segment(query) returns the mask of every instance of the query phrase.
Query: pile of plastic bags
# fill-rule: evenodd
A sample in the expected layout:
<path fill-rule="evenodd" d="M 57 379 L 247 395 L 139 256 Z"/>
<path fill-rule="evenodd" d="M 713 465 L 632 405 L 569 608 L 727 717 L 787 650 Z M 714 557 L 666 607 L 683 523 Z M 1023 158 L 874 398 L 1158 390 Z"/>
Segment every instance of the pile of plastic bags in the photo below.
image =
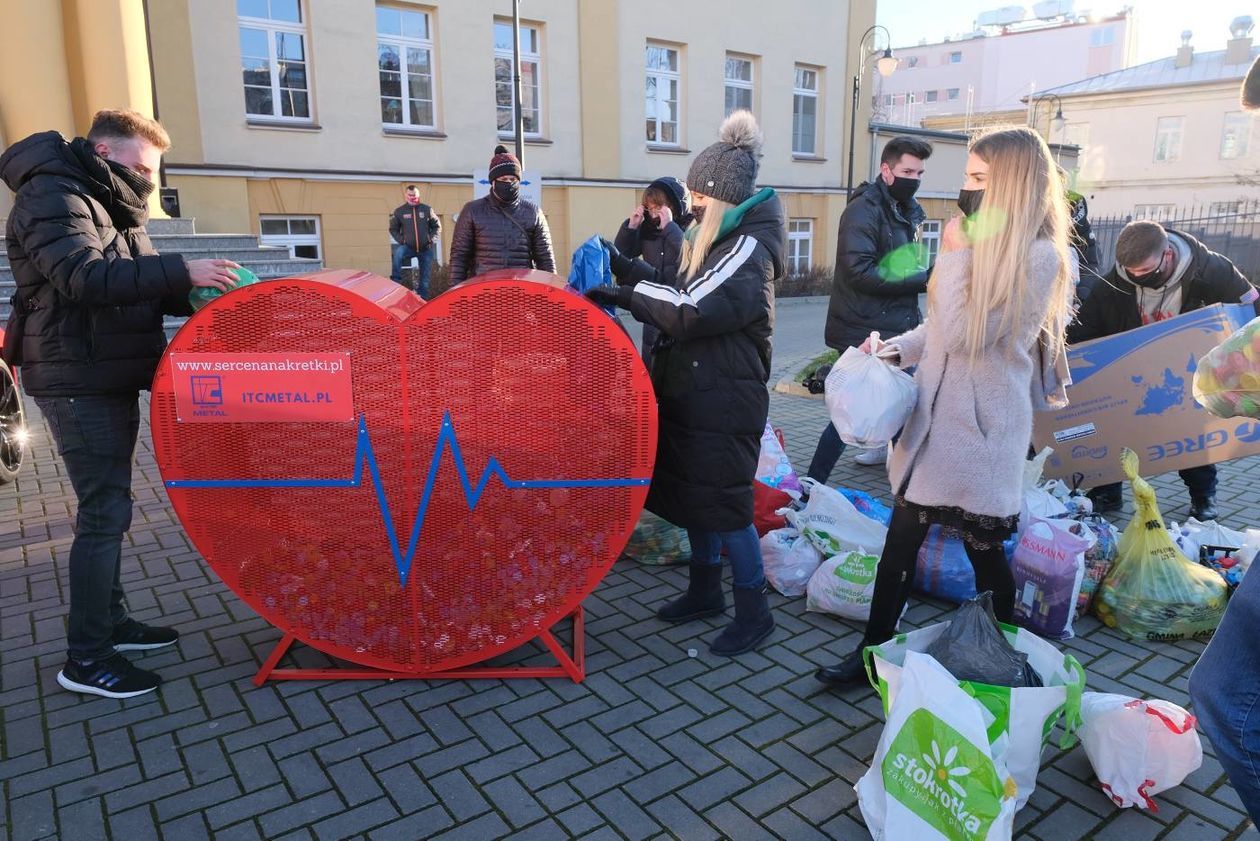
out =
<path fill-rule="evenodd" d="M 1213 415 L 1223 418 L 1239 416 L 1260 419 L 1260 318 L 1256 318 L 1237 331 L 1198 361 L 1193 380 L 1193 393 L 1197 402 Z"/>

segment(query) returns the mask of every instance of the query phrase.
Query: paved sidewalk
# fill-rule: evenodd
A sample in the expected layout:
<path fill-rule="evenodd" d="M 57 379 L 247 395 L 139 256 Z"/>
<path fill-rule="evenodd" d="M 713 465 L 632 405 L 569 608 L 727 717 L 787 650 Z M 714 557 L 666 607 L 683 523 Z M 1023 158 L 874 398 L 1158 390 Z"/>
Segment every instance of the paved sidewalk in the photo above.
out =
<path fill-rule="evenodd" d="M 168 680 L 158 695 L 126 702 L 81 698 L 57 689 L 54 678 L 64 656 L 65 558 L 70 542 L 73 497 L 42 422 L 35 418 L 33 455 L 16 486 L 0 487 L 0 839 L 301 839 L 530 838 L 867 839 L 851 786 L 865 772 L 882 727 L 879 699 L 869 687 L 838 694 L 822 689 L 810 674 L 853 648 L 860 632 L 856 625 L 805 611 L 803 601 L 771 597 L 779 627 L 761 651 L 731 661 L 707 654 L 718 620 L 671 628 L 651 617 L 655 608 L 685 586 L 683 570 L 619 562 L 588 602 L 588 680 L 579 686 L 563 680 L 272 684 L 256 689 L 249 679 L 280 635 L 234 597 L 192 551 L 166 502 L 148 443 L 146 422 L 136 472 L 137 509 L 123 570 L 133 612 L 141 619 L 175 624 L 184 634 L 179 650 L 138 658 Z M 1035 795 L 1017 818 L 1018 837 L 1033 839 L 1259 839 L 1206 743 L 1204 766 L 1182 786 L 1158 797 L 1159 813 L 1115 809 L 1092 782 L 1083 750 L 1048 751 Z M 1185 681 L 1202 643 L 1134 644 L 1089 617 L 1067 647 L 1086 665 L 1089 688 L 1187 702 Z M 822 401 L 772 395 L 772 420 L 783 429 L 795 464 L 805 466 L 825 420 Z M 1255 459 L 1225 467 L 1220 500 L 1223 521 L 1241 527 L 1260 506 Z M 855 466 L 846 455 L 832 481 L 888 497 L 882 470 Z M 1167 517 L 1182 520 L 1186 501 L 1176 476 L 1156 482 Z M 916 626 L 941 620 L 951 609 L 943 603 L 914 600 L 906 620 Z"/>

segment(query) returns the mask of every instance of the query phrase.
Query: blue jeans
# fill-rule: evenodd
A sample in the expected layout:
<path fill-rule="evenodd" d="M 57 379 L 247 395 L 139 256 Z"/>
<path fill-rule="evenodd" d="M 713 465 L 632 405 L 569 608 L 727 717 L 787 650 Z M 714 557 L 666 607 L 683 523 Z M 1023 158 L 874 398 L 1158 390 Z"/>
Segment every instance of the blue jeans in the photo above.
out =
<path fill-rule="evenodd" d="M 76 660 L 100 660 L 113 655 L 112 633 L 127 617 L 120 580 L 121 545 L 132 518 L 131 472 L 139 424 L 138 394 L 86 396 L 67 398 L 34 398 L 46 418 L 77 499 L 76 534 L 69 553 L 70 604 L 67 635 L 69 657 Z"/>
<path fill-rule="evenodd" d="M 692 552 L 692 563 L 699 565 L 718 565 L 722 563 L 720 554 L 722 546 L 726 546 L 731 563 L 733 586 L 738 589 L 763 589 L 765 580 L 759 537 L 752 523 L 741 529 L 724 532 L 713 532 L 696 529 L 687 529 Z"/>
<path fill-rule="evenodd" d="M 418 259 L 420 273 L 417 287 L 415 291 L 425 298 L 429 298 L 429 281 L 433 257 L 432 247 L 428 247 L 422 251 L 418 251 L 405 244 L 394 245 L 393 253 L 391 279 L 397 282 L 402 283 L 401 273 L 403 262 L 408 262 L 414 257 Z"/>
<path fill-rule="evenodd" d="M 1238 796 L 1254 821 L 1260 823 L 1260 740 L 1260 648 L 1255 643 L 1260 637 L 1260 569 L 1253 566 L 1232 596 L 1222 621 L 1190 675 L 1189 690 L 1200 728 L 1216 749 L 1217 756 Z"/>

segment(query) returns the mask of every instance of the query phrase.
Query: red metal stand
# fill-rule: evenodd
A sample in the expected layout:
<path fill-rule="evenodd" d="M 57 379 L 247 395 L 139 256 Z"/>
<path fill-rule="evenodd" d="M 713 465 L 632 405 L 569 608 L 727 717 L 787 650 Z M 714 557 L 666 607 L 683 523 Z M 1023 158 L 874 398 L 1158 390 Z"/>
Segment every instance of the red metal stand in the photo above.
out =
<path fill-rule="evenodd" d="M 268 680 L 425 680 L 448 679 L 502 679 L 568 677 L 575 683 L 583 682 L 585 674 L 584 613 L 580 604 L 568 615 L 572 620 L 573 646 L 572 654 L 566 652 L 549 627 L 532 639 L 540 640 L 557 661 L 556 666 L 512 666 L 496 667 L 468 666 L 452 670 L 414 673 L 377 669 L 343 668 L 276 668 L 297 637 L 292 633 L 285 633 L 253 679 L 255 685 L 260 686 Z"/>

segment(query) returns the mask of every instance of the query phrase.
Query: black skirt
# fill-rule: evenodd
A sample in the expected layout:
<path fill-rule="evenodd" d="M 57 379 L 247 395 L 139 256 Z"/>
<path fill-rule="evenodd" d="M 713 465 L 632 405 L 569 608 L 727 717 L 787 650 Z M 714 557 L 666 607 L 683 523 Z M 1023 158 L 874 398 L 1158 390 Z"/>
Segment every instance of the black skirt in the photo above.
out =
<path fill-rule="evenodd" d="M 911 513 L 922 524 L 939 525 L 946 536 L 960 539 L 972 548 L 983 551 L 1001 547 L 1018 528 L 1019 514 L 1008 517 L 975 514 L 955 506 L 923 506 L 905 499 L 904 490 L 894 497 L 894 505 Z"/>

